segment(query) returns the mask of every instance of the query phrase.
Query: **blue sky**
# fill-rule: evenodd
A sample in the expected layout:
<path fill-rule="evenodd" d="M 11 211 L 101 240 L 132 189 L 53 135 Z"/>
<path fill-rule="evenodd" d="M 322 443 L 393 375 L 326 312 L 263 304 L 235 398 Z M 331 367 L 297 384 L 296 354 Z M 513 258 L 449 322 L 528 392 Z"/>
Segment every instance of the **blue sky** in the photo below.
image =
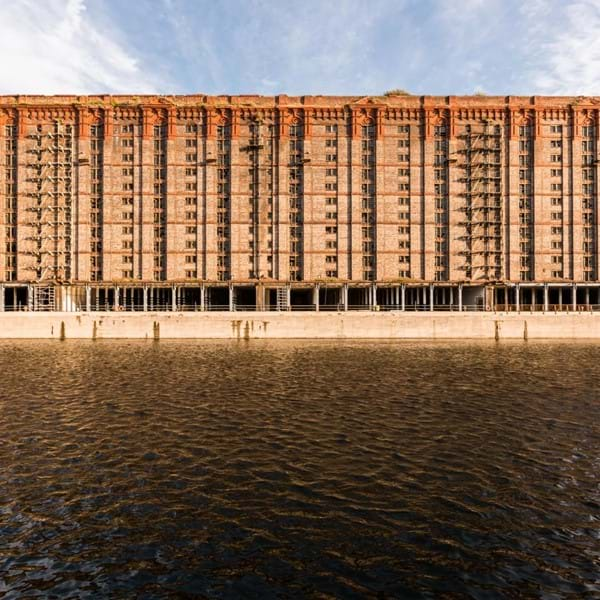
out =
<path fill-rule="evenodd" d="M 0 94 L 28 93 L 140 93 L 379 94 L 400 87 L 416 94 L 600 94 L 600 0 L 234 0 L 0 0 L 0 22 L 4 26 L 0 42 Z"/>

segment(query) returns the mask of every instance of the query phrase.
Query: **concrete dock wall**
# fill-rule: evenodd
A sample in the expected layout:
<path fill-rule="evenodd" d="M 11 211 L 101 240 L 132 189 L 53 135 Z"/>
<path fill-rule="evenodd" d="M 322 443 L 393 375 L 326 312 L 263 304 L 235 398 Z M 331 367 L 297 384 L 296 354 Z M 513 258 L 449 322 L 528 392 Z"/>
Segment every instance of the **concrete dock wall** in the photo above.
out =
<path fill-rule="evenodd" d="M 416 313 L 400 312 L 297 313 L 293 312 L 118 313 L 113 312 L 75 313 L 64 312 L 41 313 L 0 313 L 0 339 L 105 339 L 109 338 L 132 339 L 319 339 L 600 339 L 600 313 L 499 313 L 494 312 L 466 313 L 431 312 Z"/>

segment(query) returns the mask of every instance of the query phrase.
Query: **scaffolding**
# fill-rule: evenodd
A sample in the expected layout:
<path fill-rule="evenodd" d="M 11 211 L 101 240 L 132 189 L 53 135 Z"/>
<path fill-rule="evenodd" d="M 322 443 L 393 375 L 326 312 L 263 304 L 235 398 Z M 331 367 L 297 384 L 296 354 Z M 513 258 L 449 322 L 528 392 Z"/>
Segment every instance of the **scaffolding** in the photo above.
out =
<path fill-rule="evenodd" d="M 464 204 L 460 207 L 464 214 L 464 219 L 459 223 L 465 227 L 465 248 L 462 253 L 465 257 L 464 269 L 466 278 L 490 281 L 502 279 L 504 273 L 503 230 L 504 216 L 503 212 L 501 166 L 502 141 L 502 127 L 488 120 L 465 126 L 464 132 L 458 135 L 458 154 L 457 167 L 463 170 L 458 181 L 464 184 Z"/>
<path fill-rule="evenodd" d="M 56 297 L 56 289 L 54 285 L 36 285 L 31 288 L 31 292 L 28 296 L 28 306 L 30 310 L 37 311 L 52 311 L 57 310 Z"/>
<path fill-rule="evenodd" d="M 26 252 L 34 257 L 34 263 L 28 268 L 35 272 L 36 282 L 53 281 L 68 281 L 71 277 L 72 223 L 72 171 L 73 127 L 55 120 L 49 132 L 43 133 L 40 126 L 37 132 L 27 137 L 37 144 L 29 149 L 26 165 L 28 169 L 27 181 L 32 184 L 31 190 L 25 194 L 31 198 L 31 203 L 27 210 L 29 214 L 25 224 L 31 229 L 27 239 L 32 242 Z M 53 288 L 35 288 L 40 290 L 47 289 L 48 293 L 40 293 L 39 300 L 44 306 L 54 304 Z"/>
<path fill-rule="evenodd" d="M 251 191 L 252 213 L 253 217 L 251 226 L 252 232 L 252 270 L 254 277 L 258 278 L 260 274 L 259 251 L 260 235 L 260 191 L 259 187 L 261 183 L 260 171 L 261 167 L 261 151 L 263 148 L 263 144 L 260 132 L 261 124 L 260 120 L 251 124 L 250 132 L 250 138 L 246 149 L 249 157 L 251 176 Z"/>

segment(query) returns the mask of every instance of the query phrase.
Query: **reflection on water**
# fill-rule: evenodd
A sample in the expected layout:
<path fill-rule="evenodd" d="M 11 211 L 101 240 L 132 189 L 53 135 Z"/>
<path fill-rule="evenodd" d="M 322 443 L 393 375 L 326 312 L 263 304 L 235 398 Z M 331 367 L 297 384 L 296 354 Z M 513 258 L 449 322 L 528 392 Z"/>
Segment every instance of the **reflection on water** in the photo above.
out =
<path fill-rule="evenodd" d="M 255 342 L 67 342 L 0 342 L 0 586 L 2 597 L 204 597 L 208 598 L 345 597 L 457 597 L 599 597 L 600 523 L 600 347 L 590 344 Z"/>

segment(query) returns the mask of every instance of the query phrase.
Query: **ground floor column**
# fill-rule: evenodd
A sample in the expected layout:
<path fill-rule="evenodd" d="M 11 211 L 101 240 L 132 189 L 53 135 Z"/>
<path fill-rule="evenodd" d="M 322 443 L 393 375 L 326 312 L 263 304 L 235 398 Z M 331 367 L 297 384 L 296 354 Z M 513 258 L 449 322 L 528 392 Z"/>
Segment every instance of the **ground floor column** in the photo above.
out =
<path fill-rule="evenodd" d="M 429 309 L 430 311 L 434 311 L 434 291 L 435 289 L 433 284 L 430 284 L 429 289 Z"/>
<path fill-rule="evenodd" d="M 143 311 L 146 312 L 148 311 L 148 288 L 147 286 L 143 286 L 142 292 L 143 296 L 142 300 L 143 304 Z"/>
<path fill-rule="evenodd" d="M 559 307 L 562 312 L 563 300 L 563 288 L 561 287 L 559 287 Z"/>
<path fill-rule="evenodd" d="M 406 285 L 402 283 L 401 290 L 401 310 L 405 312 L 406 306 Z"/>
<path fill-rule="evenodd" d="M 119 294 L 120 292 L 119 287 L 114 287 L 114 292 L 113 309 L 116 311 L 120 310 L 119 309 Z"/>
<path fill-rule="evenodd" d="M 318 312 L 319 310 L 319 291 L 320 287 L 317 283 L 313 289 L 313 303 L 315 307 L 315 311 Z"/>
<path fill-rule="evenodd" d="M 343 289 L 343 307 L 344 311 L 348 311 L 348 284 L 344 284 Z"/>
<path fill-rule="evenodd" d="M 458 289 L 458 309 L 460 313 L 463 309 L 463 284 L 459 284 Z"/>
<path fill-rule="evenodd" d="M 205 287 L 203 284 L 200 289 L 200 309 L 203 313 L 205 310 Z"/>
<path fill-rule="evenodd" d="M 549 288 L 548 284 L 544 284 L 544 312 L 547 312 L 549 309 Z"/>
<path fill-rule="evenodd" d="M 234 301 L 234 293 L 233 286 L 229 284 L 229 311 L 232 312 L 235 310 Z"/>
<path fill-rule="evenodd" d="M 85 285 L 85 300 L 86 312 L 91 312 L 91 289 L 89 285 Z"/>
<path fill-rule="evenodd" d="M 517 284 L 515 289 L 516 297 L 516 309 L 518 313 L 520 310 L 520 286 L 521 285 Z"/>
<path fill-rule="evenodd" d="M 577 311 L 577 285 L 573 283 L 572 290 L 572 307 L 573 311 Z"/>
<path fill-rule="evenodd" d="M 586 309 L 589 310 L 590 302 L 590 294 L 589 287 L 586 286 L 585 291 L 585 301 Z"/>
<path fill-rule="evenodd" d="M 6 311 L 5 310 L 5 286 L 4 284 L 0 284 L 0 312 Z"/>

